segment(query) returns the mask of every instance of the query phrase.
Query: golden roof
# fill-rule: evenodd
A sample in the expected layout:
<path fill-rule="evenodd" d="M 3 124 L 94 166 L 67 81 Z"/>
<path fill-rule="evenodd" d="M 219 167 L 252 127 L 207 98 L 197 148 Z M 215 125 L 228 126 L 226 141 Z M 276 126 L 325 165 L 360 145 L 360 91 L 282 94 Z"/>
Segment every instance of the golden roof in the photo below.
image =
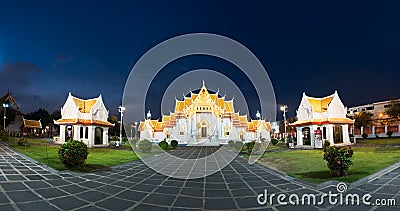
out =
<path fill-rule="evenodd" d="M 40 120 L 39 121 L 35 120 L 28 120 L 24 119 L 23 122 L 25 128 L 42 128 L 42 126 Z"/>
<path fill-rule="evenodd" d="M 185 102 L 183 101 L 176 101 L 175 110 L 175 112 L 183 112 L 183 111 L 185 107 Z"/>
<path fill-rule="evenodd" d="M 76 105 L 81 113 L 90 113 L 91 108 L 92 108 L 97 101 L 98 100 L 94 99 L 85 100 L 74 97 L 73 98 L 73 99 Z"/>
<path fill-rule="evenodd" d="M 319 113 L 327 111 L 328 107 L 331 102 L 333 98 L 333 96 L 327 96 L 329 97 L 321 98 L 314 98 L 308 97 L 307 99 L 309 103 L 310 103 L 313 108 L 315 112 L 319 112 Z"/>
<path fill-rule="evenodd" d="M 189 98 L 185 97 L 184 101 L 185 103 L 185 107 L 186 107 L 190 106 L 192 101 L 191 98 Z"/>
<path fill-rule="evenodd" d="M 224 98 L 218 98 L 217 100 L 217 104 L 220 108 L 224 109 L 225 101 L 224 103 Z"/>
<path fill-rule="evenodd" d="M 218 97 L 217 94 L 210 94 L 211 99 L 215 102 L 216 101 Z"/>
<path fill-rule="evenodd" d="M 230 113 L 234 112 L 233 101 L 232 100 L 230 101 L 226 101 L 225 104 L 225 111 Z"/>

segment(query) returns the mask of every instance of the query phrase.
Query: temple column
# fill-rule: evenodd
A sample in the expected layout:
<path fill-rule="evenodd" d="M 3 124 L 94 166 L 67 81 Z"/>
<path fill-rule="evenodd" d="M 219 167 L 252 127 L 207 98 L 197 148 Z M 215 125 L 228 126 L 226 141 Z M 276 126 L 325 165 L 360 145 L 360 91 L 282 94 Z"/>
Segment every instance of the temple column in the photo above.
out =
<path fill-rule="evenodd" d="M 364 132 L 364 128 L 365 127 L 361 126 L 360 130 L 360 134 L 361 136 Z"/>
<path fill-rule="evenodd" d="M 385 125 L 385 134 L 387 134 L 388 130 L 388 125 Z"/>
<path fill-rule="evenodd" d="M 375 135 L 375 126 L 372 126 L 372 135 Z"/>
<path fill-rule="evenodd" d="M 298 127 L 296 128 L 297 130 L 297 145 L 303 145 L 303 140 L 302 127 Z"/>

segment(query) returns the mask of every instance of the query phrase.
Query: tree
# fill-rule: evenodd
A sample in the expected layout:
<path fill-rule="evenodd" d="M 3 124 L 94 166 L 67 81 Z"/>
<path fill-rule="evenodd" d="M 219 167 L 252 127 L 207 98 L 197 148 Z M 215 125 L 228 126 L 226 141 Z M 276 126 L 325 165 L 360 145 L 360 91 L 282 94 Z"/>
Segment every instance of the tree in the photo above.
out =
<path fill-rule="evenodd" d="M 39 109 L 33 112 L 29 113 L 25 116 L 26 119 L 35 120 L 41 120 L 42 126 L 43 128 L 51 124 L 53 121 L 48 111 L 43 108 L 39 108 Z"/>
<path fill-rule="evenodd" d="M 372 116 L 374 115 L 368 112 L 360 111 L 362 112 L 357 113 L 355 116 L 355 121 L 354 125 L 359 128 L 368 126 L 370 124 Z"/>
<path fill-rule="evenodd" d="M 109 135 L 112 136 L 119 136 L 119 131 L 120 129 L 119 124 L 120 126 L 118 118 L 115 116 L 109 116 L 108 118 L 108 122 L 113 123 L 111 124 L 115 124 L 115 126 L 110 128 L 109 129 Z"/>
<path fill-rule="evenodd" d="M 391 118 L 395 120 L 400 120 L 400 100 L 392 100 L 391 102 L 390 100 L 389 107 L 385 109 L 385 113 Z"/>
<path fill-rule="evenodd" d="M 51 119 L 56 120 L 61 119 L 61 111 L 60 110 L 56 110 L 50 115 L 51 117 Z"/>

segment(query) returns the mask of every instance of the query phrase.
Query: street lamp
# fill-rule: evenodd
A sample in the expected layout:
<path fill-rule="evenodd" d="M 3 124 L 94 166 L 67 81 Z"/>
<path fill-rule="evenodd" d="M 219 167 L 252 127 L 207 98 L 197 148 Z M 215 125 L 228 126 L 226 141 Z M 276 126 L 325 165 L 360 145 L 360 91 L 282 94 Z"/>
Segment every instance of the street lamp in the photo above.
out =
<path fill-rule="evenodd" d="M 3 128 L 5 131 L 6 127 L 6 108 L 10 107 L 9 106 L 9 104 L 3 103 L 2 105 L 4 109 L 4 113 L 3 124 Z"/>
<path fill-rule="evenodd" d="M 147 119 L 151 119 L 151 115 L 150 110 L 149 110 L 146 116 L 147 116 Z"/>
<path fill-rule="evenodd" d="M 138 122 L 133 123 L 135 124 L 135 140 L 137 137 L 137 126 Z"/>
<path fill-rule="evenodd" d="M 120 137 L 119 142 L 117 142 L 116 146 L 119 146 L 119 144 L 122 144 L 122 133 L 123 117 L 123 112 L 124 112 L 126 108 L 124 106 L 120 105 L 118 108 L 118 110 L 121 114 L 120 129 Z"/>
<path fill-rule="evenodd" d="M 283 111 L 284 123 L 284 133 L 285 143 L 287 142 L 286 137 L 287 130 L 286 127 L 286 113 L 288 108 L 287 105 L 284 105 L 280 107 L 280 110 Z"/>
<path fill-rule="evenodd" d="M 259 120 L 261 117 L 261 115 L 259 111 L 257 111 L 256 116 L 257 119 Z"/>

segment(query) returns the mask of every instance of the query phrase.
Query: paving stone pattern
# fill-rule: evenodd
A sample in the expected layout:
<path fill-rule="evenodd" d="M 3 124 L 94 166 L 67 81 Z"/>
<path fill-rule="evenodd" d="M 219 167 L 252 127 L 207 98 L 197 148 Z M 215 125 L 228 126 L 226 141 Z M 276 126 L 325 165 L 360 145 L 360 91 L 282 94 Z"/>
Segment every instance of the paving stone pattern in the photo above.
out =
<path fill-rule="evenodd" d="M 55 171 L 11 150 L 6 146 L 0 144 L 0 210 L 133 210 L 316 210 L 320 209 L 345 210 L 400 210 L 400 168 L 395 168 L 385 174 L 352 187 L 345 193 L 370 193 L 375 198 L 396 198 L 397 207 L 352 206 L 332 206 L 326 203 L 319 205 L 280 206 L 276 203 L 264 205 L 257 204 L 257 196 L 267 189 L 269 194 L 277 194 L 284 193 L 288 195 L 294 193 L 299 195 L 312 193 L 319 196 L 330 191 L 336 193 L 336 182 L 325 185 L 314 185 L 288 177 L 258 164 L 249 165 L 245 158 L 239 156 L 222 170 L 208 177 L 190 180 L 175 179 L 160 174 L 150 169 L 140 161 L 136 161 L 113 167 L 107 171 L 101 171 L 94 173 L 77 173 L 65 171 L 59 172 Z M 190 153 L 182 149 L 175 152 L 180 156 L 199 157 L 194 154 L 205 155 L 213 148 L 199 147 L 197 148 L 188 148 Z"/>

